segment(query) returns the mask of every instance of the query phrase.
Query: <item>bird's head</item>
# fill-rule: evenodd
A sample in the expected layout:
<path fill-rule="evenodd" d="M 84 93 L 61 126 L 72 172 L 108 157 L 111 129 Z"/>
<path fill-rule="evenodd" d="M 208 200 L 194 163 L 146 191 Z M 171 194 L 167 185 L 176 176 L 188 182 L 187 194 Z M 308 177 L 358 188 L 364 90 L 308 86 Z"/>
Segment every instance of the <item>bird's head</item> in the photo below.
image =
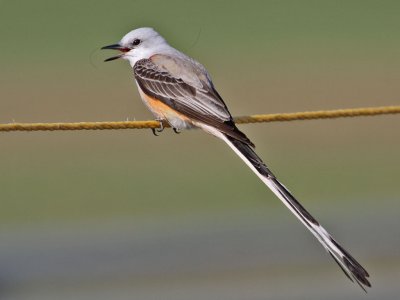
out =
<path fill-rule="evenodd" d="M 111 57 L 105 60 L 105 62 L 115 60 L 120 58 L 124 59 L 129 60 L 132 66 L 139 60 L 144 58 L 148 58 L 155 53 L 161 48 L 168 45 L 163 37 L 156 32 L 153 28 L 146 28 L 140 28 L 133 30 L 125 35 L 118 43 L 102 47 L 101 49 L 107 49 L 116 50 L 120 51 L 120 54 Z"/>

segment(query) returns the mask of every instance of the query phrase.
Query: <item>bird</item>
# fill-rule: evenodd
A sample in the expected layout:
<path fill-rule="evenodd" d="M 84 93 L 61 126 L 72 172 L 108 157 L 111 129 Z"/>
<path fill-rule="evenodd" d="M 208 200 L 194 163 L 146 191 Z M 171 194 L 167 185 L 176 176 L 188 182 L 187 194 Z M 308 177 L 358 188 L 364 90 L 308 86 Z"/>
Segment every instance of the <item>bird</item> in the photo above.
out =
<path fill-rule="evenodd" d="M 107 58 L 105 62 L 121 59 L 128 61 L 133 70 L 134 78 L 140 95 L 143 102 L 161 124 L 160 132 L 163 128 L 162 124 L 166 122 L 177 132 L 192 128 L 199 128 L 225 142 L 261 180 L 305 226 L 316 238 L 337 263 L 348 278 L 359 285 L 366 293 L 366 288 L 371 286 L 368 273 L 355 258 L 338 243 L 302 205 L 284 185 L 280 182 L 254 150 L 255 146 L 252 142 L 243 132 L 238 129 L 226 104 L 216 89 L 206 68 L 200 63 L 170 45 L 157 31 L 149 27 L 136 28 L 125 35 L 118 43 L 102 47 L 101 49 L 115 50 L 120 51 L 117 55 Z"/>

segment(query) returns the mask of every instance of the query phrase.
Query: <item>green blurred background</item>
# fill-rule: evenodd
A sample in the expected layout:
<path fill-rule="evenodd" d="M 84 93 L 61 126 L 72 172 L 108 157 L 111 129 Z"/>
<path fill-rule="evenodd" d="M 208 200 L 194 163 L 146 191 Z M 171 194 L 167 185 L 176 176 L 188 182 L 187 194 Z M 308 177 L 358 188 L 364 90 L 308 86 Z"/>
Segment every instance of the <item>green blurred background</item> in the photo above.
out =
<path fill-rule="evenodd" d="M 391 299 L 397 295 L 400 276 L 399 131 L 400 119 L 397 115 L 367 118 L 247 125 L 240 126 L 257 146 L 258 153 L 303 203 L 372 274 L 373 290 L 366 296 L 350 283 L 307 231 L 223 143 L 199 131 L 182 132 L 179 136 L 167 130 L 157 139 L 149 130 L 87 132 L 1 133 L 0 204 L 0 299 L 320 299 Z M 116 42 L 132 28 L 153 26 L 174 46 L 203 63 L 212 75 L 215 85 L 234 115 L 286 112 L 399 104 L 400 84 L 400 3 L 396 1 L 151 1 L 147 0 L 113 1 L 4 1 L 0 2 L 0 122 L 115 121 L 153 118 L 140 101 L 129 65 L 124 61 L 102 63 L 111 53 L 98 51 L 103 46 Z"/>

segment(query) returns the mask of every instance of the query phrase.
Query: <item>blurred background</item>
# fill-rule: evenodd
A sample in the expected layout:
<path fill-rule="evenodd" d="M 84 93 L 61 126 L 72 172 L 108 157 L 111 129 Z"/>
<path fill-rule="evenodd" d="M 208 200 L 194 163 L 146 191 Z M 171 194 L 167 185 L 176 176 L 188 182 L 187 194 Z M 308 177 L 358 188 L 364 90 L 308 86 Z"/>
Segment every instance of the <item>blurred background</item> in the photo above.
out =
<path fill-rule="evenodd" d="M 324 225 L 370 272 L 373 287 L 367 295 L 350 282 L 313 237 L 222 142 L 199 131 L 184 132 L 177 136 L 168 129 L 155 138 L 149 130 L 13 133 L 1 133 L 0 204 L 0 299 L 322 299 L 394 299 L 398 295 L 400 275 L 400 205 L 399 200 L 400 158 L 399 115 L 366 118 L 246 125 L 239 127 L 257 144 L 257 151 L 281 180 Z M 400 79 L 400 3 L 396 1 L 210 1 L 150 1 L 146 0 L 106 1 L 21 1 L 1 0 L 0 5 L 0 123 L 144 120 L 152 117 L 140 101 L 129 65 L 124 61 L 102 63 L 113 53 L 98 48 L 116 42 L 132 28 L 153 26 L 174 46 L 203 63 L 210 72 L 216 86 L 234 115 L 240 115 L 388 105 L 399 105 Z"/>

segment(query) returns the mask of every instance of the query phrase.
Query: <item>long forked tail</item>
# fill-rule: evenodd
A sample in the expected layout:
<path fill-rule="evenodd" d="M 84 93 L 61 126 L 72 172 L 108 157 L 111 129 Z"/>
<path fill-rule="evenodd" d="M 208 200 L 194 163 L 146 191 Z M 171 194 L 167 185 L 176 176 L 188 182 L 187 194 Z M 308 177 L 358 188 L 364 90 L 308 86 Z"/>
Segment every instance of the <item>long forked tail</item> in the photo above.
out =
<path fill-rule="evenodd" d="M 312 233 L 338 264 L 349 279 L 358 283 L 358 284 L 365 292 L 367 287 L 372 287 L 367 278 L 370 277 L 368 273 L 344 248 L 335 241 L 332 237 L 306 209 L 299 203 L 285 186 L 279 182 L 273 174 L 255 152 L 252 147 L 245 143 L 221 133 L 212 132 L 211 133 L 224 140 L 235 152 L 270 189 Z"/>

